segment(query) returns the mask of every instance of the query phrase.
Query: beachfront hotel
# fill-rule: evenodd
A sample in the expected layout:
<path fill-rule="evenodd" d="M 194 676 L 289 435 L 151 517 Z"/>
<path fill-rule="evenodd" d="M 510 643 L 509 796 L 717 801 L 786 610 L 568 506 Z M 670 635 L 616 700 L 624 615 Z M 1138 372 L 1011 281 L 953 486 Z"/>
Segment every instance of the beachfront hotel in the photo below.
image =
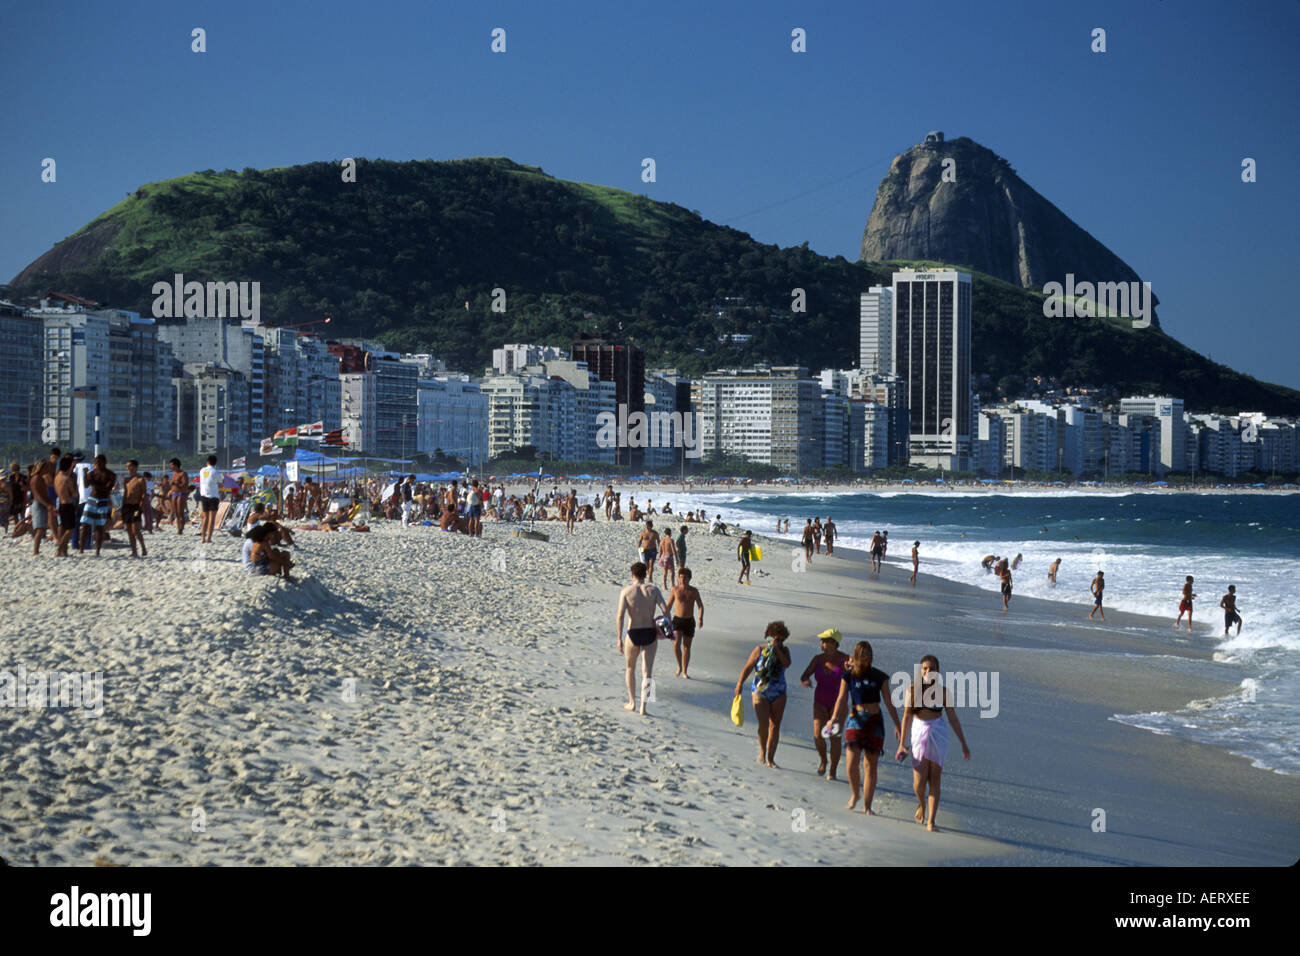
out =
<path fill-rule="evenodd" d="M 860 296 L 860 355 L 859 368 L 866 374 L 893 374 L 892 326 L 893 322 L 893 290 L 882 286 L 874 286 Z"/>
<path fill-rule="evenodd" d="M 910 413 L 910 463 L 943 470 L 969 470 L 971 446 L 971 275 L 953 270 L 928 272 L 905 270 L 893 274 L 893 321 L 891 333 L 893 357 L 888 371 L 906 381 L 904 405 Z"/>

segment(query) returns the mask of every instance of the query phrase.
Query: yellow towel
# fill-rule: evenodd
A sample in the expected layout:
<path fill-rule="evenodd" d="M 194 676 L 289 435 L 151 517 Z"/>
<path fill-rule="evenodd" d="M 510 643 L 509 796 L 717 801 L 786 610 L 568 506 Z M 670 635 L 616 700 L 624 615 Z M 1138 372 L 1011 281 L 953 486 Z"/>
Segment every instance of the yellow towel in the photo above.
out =
<path fill-rule="evenodd" d="M 736 695 L 733 701 L 731 709 L 731 717 L 733 724 L 738 727 L 743 726 L 744 720 L 744 709 L 743 700 L 741 695 Z"/>

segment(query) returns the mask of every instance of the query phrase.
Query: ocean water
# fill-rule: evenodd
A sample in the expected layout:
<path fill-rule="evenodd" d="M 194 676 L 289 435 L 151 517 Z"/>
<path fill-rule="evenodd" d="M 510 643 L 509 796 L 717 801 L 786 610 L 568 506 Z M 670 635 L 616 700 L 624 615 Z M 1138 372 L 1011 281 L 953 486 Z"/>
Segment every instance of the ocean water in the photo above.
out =
<path fill-rule="evenodd" d="M 834 517 L 842 545 L 865 549 L 876 528 L 890 532 L 887 563 L 909 567 L 912 541 L 920 540 L 921 571 L 998 593 L 1000 583 L 978 563 L 987 554 L 1024 557 L 1013 577 L 1016 595 L 1070 603 L 1085 617 L 1092 604 L 1089 585 L 1098 568 L 1106 571 L 1106 607 L 1168 618 L 1166 624 L 1150 630 L 1158 639 L 1175 640 L 1173 626 L 1186 574 L 1195 577 L 1194 646 L 1211 648 L 1221 665 L 1208 672 L 1234 682 L 1245 672 L 1238 694 L 1192 702 L 1176 712 L 1117 714 L 1115 719 L 1161 734 L 1171 734 L 1219 746 L 1275 772 L 1300 775 L 1300 495 L 1041 492 L 1036 494 L 921 492 L 664 495 L 681 512 L 704 504 L 710 513 L 772 536 L 777 516 L 789 516 L 793 542 L 807 517 Z M 1242 634 L 1223 637 L 1223 614 L 1218 605 L 1229 584 L 1236 584 Z M 1049 563 L 1062 558 L 1055 588 L 1045 579 Z M 1011 615 L 1006 626 L 1033 626 L 1033 622 Z"/>

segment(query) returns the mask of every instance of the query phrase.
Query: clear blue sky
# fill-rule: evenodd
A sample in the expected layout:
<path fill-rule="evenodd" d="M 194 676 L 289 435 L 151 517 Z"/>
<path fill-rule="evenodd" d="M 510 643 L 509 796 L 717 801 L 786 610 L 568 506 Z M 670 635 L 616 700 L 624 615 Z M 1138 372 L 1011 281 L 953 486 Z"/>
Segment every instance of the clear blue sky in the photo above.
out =
<path fill-rule="evenodd" d="M 6 10 L 0 57 L 5 103 L 0 169 L 5 186 L 0 226 L 0 276 L 7 278 L 141 184 L 208 168 L 269 167 L 352 156 L 395 160 L 503 155 L 561 177 L 621 187 L 680 204 L 767 242 L 855 259 L 876 187 L 893 157 L 934 129 L 969 137 L 1007 158 L 1026 181 L 1153 283 L 1165 329 L 1202 353 L 1262 378 L 1300 388 L 1296 319 L 1300 2 L 1117 0 L 1113 2 L 737 3 L 445 3 L 428 0 L 32 4 Z M 57 159 L 57 184 L 40 182 L 41 160 Z M 793 27 L 807 30 L 808 53 L 790 52 Z M 488 50 L 494 27 L 508 31 L 505 55 Z M 190 30 L 207 30 L 207 53 L 190 52 Z M 1241 160 L 1258 161 L 1258 183 L 1241 183 Z M 1089 51 L 1094 27 L 1107 29 L 1107 53 Z M 640 161 L 656 159 L 658 182 L 642 184 Z M 856 322 L 856 303 L 845 303 L 845 322 Z"/>

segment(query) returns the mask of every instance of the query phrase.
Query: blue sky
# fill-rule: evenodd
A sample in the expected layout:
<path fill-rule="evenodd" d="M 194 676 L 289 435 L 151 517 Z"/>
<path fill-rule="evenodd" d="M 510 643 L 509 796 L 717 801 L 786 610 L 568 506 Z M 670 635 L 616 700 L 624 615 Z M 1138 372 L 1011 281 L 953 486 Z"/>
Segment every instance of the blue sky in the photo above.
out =
<path fill-rule="evenodd" d="M 970 137 L 1007 158 L 1025 180 L 1152 282 L 1166 331 L 1212 358 L 1265 379 L 1300 388 L 1295 327 L 1300 83 L 1300 2 L 939 2 L 925 5 L 858 3 L 644 3 L 234 2 L 52 3 L 7 10 L 0 51 L 6 117 L 0 168 L 6 186 L 0 221 L 0 275 L 5 279 L 142 184 L 199 170 L 286 165 L 351 156 L 394 160 L 504 155 L 557 176 L 619 187 L 685 206 L 767 242 L 855 259 L 874 193 L 892 158 L 933 129 Z M 792 28 L 806 29 L 808 53 L 790 52 Z M 1242 158 L 1258 161 L 1258 182 L 1241 183 Z M 41 160 L 56 158 L 58 182 L 41 183 Z M 640 182 L 641 159 L 656 159 L 657 183 Z M 193 27 L 207 30 L 207 53 L 190 52 Z M 489 52 L 494 27 L 506 29 L 507 53 Z M 1091 53 L 1091 30 L 1107 30 L 1107 53 Z M 857 303 L 845 303 L 845 322 L 856 322 Z"/>

